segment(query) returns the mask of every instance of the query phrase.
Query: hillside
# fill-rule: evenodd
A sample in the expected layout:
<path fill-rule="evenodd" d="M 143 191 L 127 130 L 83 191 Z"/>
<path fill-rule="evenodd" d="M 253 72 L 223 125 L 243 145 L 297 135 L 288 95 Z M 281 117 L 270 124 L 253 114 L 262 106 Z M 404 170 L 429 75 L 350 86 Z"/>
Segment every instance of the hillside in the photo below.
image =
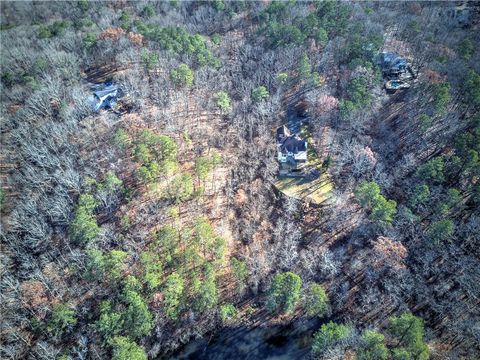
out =
<path fill-rule="evenodd" d="M 480 101 L 479 4 L 475 2 L 197 1 L 81 1 L 69 2 L 0 2 L 2 144 L 0 152 L 1 260 L 1 315 L 0 355 L 1 359 L 304 359 L 476 359 L 480 357 Z"/>

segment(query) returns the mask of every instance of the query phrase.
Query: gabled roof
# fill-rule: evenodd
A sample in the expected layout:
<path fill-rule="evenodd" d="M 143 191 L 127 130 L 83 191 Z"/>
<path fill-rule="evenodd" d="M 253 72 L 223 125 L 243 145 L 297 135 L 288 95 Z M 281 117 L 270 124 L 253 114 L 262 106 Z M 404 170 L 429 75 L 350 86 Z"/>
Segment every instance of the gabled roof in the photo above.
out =
<path fill-rule="evenodd" d="M 111 107 L 115 104 L 119 89 L 118 86 L 110 82 L 101 85 L 95 86 L 95 90 L 89 98 L 90 103 L 93 110 L 97 111 L 103 108 Z"/>
<path fill-rule="evenodd" d="M 114 85 L 110 85 L 112 86 L 108 86 L 101 90 L 96 91 L 93 93 L 98 99 L 102 99 L 107 97 L 110 96 L 116 96 L 117 94 L 118 87 Z"/>
<path fill-rule="evenodd" d="M 288 130 L 287 126 L 283 125 L 284 126 L 279 127 L 276 132 L 277 138 L 277 142 L 280 142 L 287 137 L 291 136 L 289 129 Z"/>
<path fill-rule="evenodd" d="M 304 151 L 306 151 L 307 145 L 306 141 L 294 136 L 289 136 L 282 141 L 280 145 L 280 151 L 283 153 L 290 153 L 288 152 L 295 154 Z"/>

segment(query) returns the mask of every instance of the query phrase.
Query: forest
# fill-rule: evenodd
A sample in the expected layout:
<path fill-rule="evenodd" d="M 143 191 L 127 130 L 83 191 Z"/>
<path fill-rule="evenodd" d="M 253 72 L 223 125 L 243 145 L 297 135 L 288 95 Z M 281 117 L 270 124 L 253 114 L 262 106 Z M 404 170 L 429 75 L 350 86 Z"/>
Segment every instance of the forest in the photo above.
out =
<path fill-rule="evenodd" d="M 474 360 L 480 358 L 480 5 L 474 1 L 318 1 L 314 0 L 108 1 L 0 1 L 0 95 L 1 99 L 0 194 L 0 359 L 103 359 L 124 360 L 177 359 Z"/>

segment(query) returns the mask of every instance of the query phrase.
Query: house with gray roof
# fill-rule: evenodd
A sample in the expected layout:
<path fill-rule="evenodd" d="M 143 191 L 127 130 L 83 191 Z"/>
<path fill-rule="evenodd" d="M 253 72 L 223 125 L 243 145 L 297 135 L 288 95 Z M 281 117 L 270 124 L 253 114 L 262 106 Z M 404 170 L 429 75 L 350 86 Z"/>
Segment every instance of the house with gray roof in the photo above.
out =
<path fill-rule="evenodd" d="M 90 98 L 90 103 L 93 111 L 98 111 L 104 108 L 112 108 L 116 104 L 119 87 L 111 83 L 106 83 L 106 84 L 98 86 L 97 87 Z"/>
<path fill-rule="evenodd" d="M 292 134 L 286 125 L 285 125 L 278 128 L 276 132 L 277 148 L 277 160 L 279 161 L 281 169 L 281 174 L 287 174 L 291 171 L 296 170 L 304 163 L 307 161 L 307 153 L 308 143 L 297 134 Z"/>

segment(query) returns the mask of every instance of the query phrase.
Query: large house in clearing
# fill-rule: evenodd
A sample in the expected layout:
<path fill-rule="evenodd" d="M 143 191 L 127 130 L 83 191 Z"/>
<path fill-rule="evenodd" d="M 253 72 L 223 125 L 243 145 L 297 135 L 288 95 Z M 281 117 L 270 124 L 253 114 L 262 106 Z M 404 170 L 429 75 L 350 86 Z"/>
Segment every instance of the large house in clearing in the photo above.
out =
<path fill-rule="evenodd" d="M 278 160 L 280 164 L 280 175 L 290 175 L 295 172 L 299 175 L 302 166 L 307 160 L 307 149 L 308 145 L 307 141 L 301 138 L 296 134 L 291 134 L 290 130 L 285 125 L 278 128 L 276 132 Z"/>

